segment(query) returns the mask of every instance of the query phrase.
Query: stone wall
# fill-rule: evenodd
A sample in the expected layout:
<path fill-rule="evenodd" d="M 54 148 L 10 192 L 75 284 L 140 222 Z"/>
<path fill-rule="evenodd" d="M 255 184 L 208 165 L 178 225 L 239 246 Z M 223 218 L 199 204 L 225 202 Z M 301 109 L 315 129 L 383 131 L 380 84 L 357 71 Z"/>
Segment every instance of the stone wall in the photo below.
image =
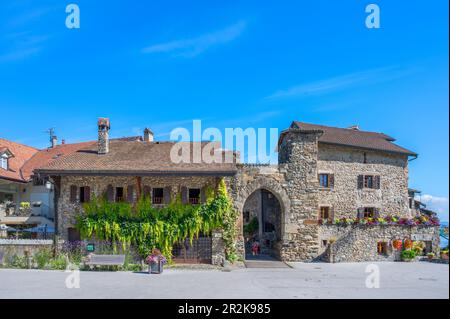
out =
<path fill-rule="evenodd" d="M 322 245 L 318 258 L 330 262 L 352 262 L 375 261 L 396 261 L 400 260 L 400 251 L 395 250 L 392 246 L 393 240 L 400 239 L 400 240 L 409 239 L 416 241 L 431 241 L 432 252 L 438 255 L 439 251 L 439 226 L 398 226 L 394 225 L 380 226 L 348 225 L 350 226 L 325 225 L 319 226 L 319 237 L 321 242 L 326 240 L 328 244 Z M 386 254 L 378 254 L 377 247 L 378 242 L 386 242 L 388 249 Z"/>
<path fill-rule="evenodd" d="M 319 185 L 317 175 L 318 153 L 318 139 L 321 133 L 318 131 L 301 131 L 291 130 L 286 135 L 281 142 L 279 154 L 279 162 L 280 170 L 284 175 L 287 186 L 286 191 L 290 199 L 290 210 L 287 218 L 284 238 L 280 248 L 281 259 L 289 261 L 301 261 L 310 260 L 316 257 L 319 249 L 318 242 L 318 236 L 317 213 L 319 196 L 318 189 Z"/>
<path fill-rule="evenodd" d="M 318 173 L 334 174 L 334 188 L 320 189 L 319 206 L 331 206 L 334 211 L 334 218 L 356 218 L 358 208 L 367 207 L 375 207 L 379 209 L 380 216 L 393 215 L 404 217 L 411 217 L 408 200 L 408 159 L 406 155 L 385 153 L 360 150 L 348 147 L 320 144 L 318 156 Z M 380 175 L 380 189 L 358 189 L 357 184 L 358 175 L 372 175 Z M 366 156 L 366 163 L 364 163 L 364 152 Z"/>
<path fill-rule="evenodd" d="M 20 256 L 24 256 L 27 251 L 31 257 L 35 253 L 44 248 L 48 248 L 49 249 L 53 248 L 53 240 L 47 240 L 13 239 L 0 239 L 0 254 L 3 255 L 3 262 L 5 262 L 6 258 L 10 258 L 15 255 Z"/>
<path fill-rule="evenodd" d="M 78 187 L 89 186 L 91 191 L 91 196 L 102 196 L 105 192 L 109 184 L 115 187 L 123 187 L 125 192 L 130 184 L 133 186 L 133 200 L 136 201 L 137 197 L 138 182 L 136 177 L 104 176 L 63 176 L 61 182 L 61 195 L 58 201 L 58 209 L 59 215 L 58 226 L 59 234 L 62 238 L 67 240 L 68 236 L 68 229 L 74 227 L 76 222 L 76 216 L 82 213 L 83 210 L 82 205 L 79 201 L 79 194 L 77 194 L 77 200 L 74 204 L 70 200 L 70 188 L 72 184 Z M 141 177 L 140 187 L 149 186 L 152 188 L 158 188 L 171 187 L 171 200 L 177 198 L 181 191 L 181 187 L 194 188 L 202 188 L 208 186 L 215 189 L 218 179 L 215 177 L 197 176 L 181 177 L 170 176 L 168 177 Z M 213 238 L 213 263 L 219 262 L 224 254 L 224 247 L 220 236 Z M 227 178 L 226 183 L 230 184 Z M 219 248 L 221 251 L 214 250 Z"/>

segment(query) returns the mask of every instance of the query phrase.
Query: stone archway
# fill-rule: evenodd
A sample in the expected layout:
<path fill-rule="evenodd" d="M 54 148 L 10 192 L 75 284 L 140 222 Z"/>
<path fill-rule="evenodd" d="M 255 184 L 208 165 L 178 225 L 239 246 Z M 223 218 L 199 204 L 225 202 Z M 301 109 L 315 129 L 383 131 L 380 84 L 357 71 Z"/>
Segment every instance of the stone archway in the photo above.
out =
<path fill-rule="evenodd" d="M 278 224 L 273 228 L 274 234 L 272 240 L 269 235 L 270 231 L 265 232 L 267 226 L 261 218 L 260 214 L 258 233 L 262 240 L 271 240 L 276 241 L 276 244 L 271 241 L 270 245 L 273 249 L 270 253 L 278 258 L 280 255 L 280 244 L 285 240 L 286 232 L 286 226 L 289 222 L 290 200 L 284 188 L 282 187 L 280 182 L 270 177 L 263 176 L 255 179 L 240 189 L 235 200 L 235 207 L 241 214 L 241 229 L 240 233 L 243 234 L 244 217 L 246 203 L 250 200 L 255 200 L 254 196 L 262 196 L 259 198 L 264 199 L 268 204 L 272 212 L 273 216 L 269 216 L 269 224 Z M 244 236 L 241 237 L 242 253 L 245 257 L 245 239 Z"/>

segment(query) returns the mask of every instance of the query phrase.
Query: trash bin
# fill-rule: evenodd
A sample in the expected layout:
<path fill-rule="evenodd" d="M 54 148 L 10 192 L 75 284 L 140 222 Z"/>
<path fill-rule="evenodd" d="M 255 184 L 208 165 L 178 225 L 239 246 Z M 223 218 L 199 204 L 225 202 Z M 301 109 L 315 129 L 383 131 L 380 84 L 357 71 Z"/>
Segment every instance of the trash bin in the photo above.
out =
<path fill-rule="evenodd" d="M 149 274 L 161 274 L 163 271 L 163 262 L 164 261 L 160 260 L 157 262 L 150 262 L 149 265 L 149 271 L 148 269 Z"/>

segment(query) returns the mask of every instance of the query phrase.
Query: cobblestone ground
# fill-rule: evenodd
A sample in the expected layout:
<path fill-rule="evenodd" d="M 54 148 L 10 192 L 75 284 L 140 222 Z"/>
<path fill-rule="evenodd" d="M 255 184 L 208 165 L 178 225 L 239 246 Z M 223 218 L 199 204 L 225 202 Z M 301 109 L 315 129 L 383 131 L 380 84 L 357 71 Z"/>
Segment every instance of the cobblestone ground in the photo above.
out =
<path fill-rule="evenodd" d="M 166 269 L 162 275 L 149 275 L 145 273 L 119 272 L 80 272 L 80 288 L 66 289 L 66 278 L 71 274 L 60 271 L 51 271 L 0 269 L 0 298 L 205 298 L 346 298 L 449 298 L 449 265 L 424 262 L 408 263 L 387 263 L 347 263 L 337 264 L 315 263 L 291 263 L 292 268 L 234 269 L 230 271 L 220 271 L 212 269 Z M 366 288 L 366 276 L 373 275 L 374 267 L 368 265 L 373 265 L 379 270 L 380 288 Z M 368 274 L 365 270 L 372 270 Z"/>

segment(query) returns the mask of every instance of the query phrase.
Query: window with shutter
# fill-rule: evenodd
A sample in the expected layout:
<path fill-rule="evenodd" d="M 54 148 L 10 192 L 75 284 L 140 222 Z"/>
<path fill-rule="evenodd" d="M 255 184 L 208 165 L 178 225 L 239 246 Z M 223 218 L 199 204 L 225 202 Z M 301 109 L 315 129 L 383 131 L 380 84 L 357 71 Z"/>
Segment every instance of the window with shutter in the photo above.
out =
<path fill-rule="evenodd" d="M 147 185 L 146 184 L 143 188 L 143 194 L 145 198 L 150 198 L 151 194 L 151 187 Z"/>
<path fill-rule="evenodd" d="M 91 191 L 89 186 L 85 186 L 84 192 L 84 196 L 85 202 L 90 202 L 90 195 Z"/>
<path fill-rule="evenodd" d="M 190 188 L 188 192 L 188 200 L 189 204 L 195 205 L 200 203 L 200 196 L 201 190 L 197 188 Z"/>
<path fill-rule="evenodd" d="M 75 185 L 71 185 L 70 188 L 70 202 L 75 203 L 77 199 L 77 186 Z"/>
<path fill-rule="evenodd" d="M 380 189 L 380 176 L 374 176 L 374 188 L 376 189 Z"/>
<path fill-rule="evenodd" d="M 201 203 L 206 203 L 207 199 L 206 198 L 206 187 L 203 187 L 201 190 L 200 195 L 200 199 Z"/>
<path fill-rule="evenodd" d="M 121 202 L 124 201 L 124 188 L 122 187 L 116 187 L 115 197 L 115 201 L 117 202 Z"/>
<path fill-rule="evenodd" d="M 362 189 L 364 186 L 364 177 L 363 175 L 359 175 L 357 181 L 357 185 L 358 189 Z"/>
<path fill-rule="evenodd" d="M 328 188 L 329 186 L 329 174 L 319 174 L 319 183 L 321 187 Z"/>
<path fill-rule="evenodd" d="M 153 193 L 152 199 L 152 203 L 155 204 L 163 204 L 164 202 L 164 189 L 162 188 L 153 188 L 152 194 Z"/>
<path fill-rule="evenodd" d="M 319 218 L 324 220 L 328 220 L 330 217 L 330 207 L 326 206 L 322 206 L 321 208 L 320 206 L 320 214 Z"/>
<path fill-rule="evenodd" d="M 188 202 L 188 191 L 187 187 L 183 187 L 185 186 L 181 187 L 181 199 L 183 204 L 187 204 Z"/>
<path fill-rule="evenodd" d="M 334 180 L 335 182 L 334 174 L 330 174 L 329 177 L 329 186 L 330 188 L 334 188 Z"/>
<path fill-rule="evenodd" d="M 164 203 L 166 204 L 170 204 L 171 202 L 171 187 L 169 186 L 164 188 Z"/>

